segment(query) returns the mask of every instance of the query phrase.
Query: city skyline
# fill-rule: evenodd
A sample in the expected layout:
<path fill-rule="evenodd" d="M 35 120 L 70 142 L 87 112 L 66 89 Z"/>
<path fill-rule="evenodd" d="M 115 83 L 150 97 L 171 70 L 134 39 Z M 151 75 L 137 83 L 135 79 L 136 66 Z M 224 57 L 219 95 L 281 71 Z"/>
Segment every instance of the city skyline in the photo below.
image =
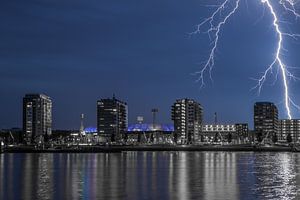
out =
<path fill-rule="evenodd" d="M 272 17 L 266 13 L 264 17 L 260 18 L 263 8 L 255 2 L 250 2 L 248 7 L 243 3 L 235 18 L 229 21 L 220 41 L 224 45 L 220 46 L 216 57 L 217 67 L 213 70 L 214 82 L 207 81 L 205 87 L 200 90 L 200 85 L 195 83 L 196 77 L 190 74 L 199 69 L 199 63 L 206 59 L 209 42 L 205 34 L 189 37 L 188 33 L 194 30 L 196 24 L 210 14 L 213 9 L 203 6 L 211 1 L 200 2 L 195 0 L 189 2 L 181 1 L 153 2 L 133 1 L 131 5 L 121 1 L 116 3 L 112 2 L 96 1 L 87 3 L 76 1 L 69 5 L 68 1 L 52 2 L 4 2 L 1 8 L 2 18 L 1 37 L 5 38 L 0 47 L 1 66 L 0 71 L 1 112 L 5 113 L 0 116 L 0 128 L 22 127 L 22 96 L 27 93 L 45 93 L 53 99 L 53 129 L 78 129 L 80 122 L 80 114 L 84 112 L 86 126 L 96 126 L 96 101 L 102 98 L 111 97 L 114 92 L 119 99 L 129 103 L 129 123 L 136 122 L 136 117 L 142 115 L 147 122 L 151 122 L 151 108 L 158 108 L 157 121 L 164 123 L 171 123 L 170 110 L 175 99 L 190 98 L 200 102 L 204 109 L 204 122 L 213 123 L 215 111 L 217 112 L 219 121 L 226 124 L 246 121 L 252 128 L 253 104 L 258 101 L 272 101 L 278 106 L 280 119 L 287 119 L 282 100 L 282 86 L 279 81 L 272 87 L 272 80 L 264 88 L 260 96 L 256 96 L 255 91 L 248 91 L 257 83 L 250 79 L 258 76 L 257 72 L 263 72 L 262 68 L 272 60 L 272 53 L 275 48 L 274 41 L 276 37 L 271 29 Z M 290 66 L 299 67 L 300 59 L 297 55 L 300 47 L 294 40 L 290 42 L 288 59 L 284 61 Z M 300 82 L 291 82 L 291 86 L 295 92 L 300 87 Z M 299 26 L 291 26 L 295 32 L 300 32 Z M 294 99 L 300 99 L 300 93 L 293 93 Z M 300 118 L 299 111 L 294 110 L 295 118 Z M 249 13 L 259 13 L 254 16 Z"/>
<path fill-rule="evenodd" d="M 109 127 L 107 131 L 111 134 L 116 131 L 117 134 L 122 130 L 130 131 L 134 127 L 139 129 L 155 129 L 155 124 L 157 124 L 160 130 L 164 125 L 168 129 L 172 127 L 173 131 L 182 130 L 181 124 L 184 120 L 186 131 L 184 127 L 184 133 L 179 133 L 182 134 L 188 133 L 188 127 L 191 126 L 191 133 L 203 125 L 202 129 L 206 129 L 205 126 L 233 126 L 241 124 L 247 124 L 253 130 L 259 132 L 257 128 L 269 133 L 269 124 L 263 125 L 265 122 L 261 121 L 258 128 L 256 123 L 264 118 L 257 119 L 257 116 L 267 112 L 267 118 L 271 116 L 273 117 L 273 112 L 276 117 L 275 130 L 277 128 L 279 120 L 284 121 L 289 121 L 291 120 L 277 117 L 279 115 L 277 106 L 272 102 L 261 101 L 259 102 L 255 102 L 253 106 L 253 118 L 254 116 L 253 124 L 249 124 L 248 122 L 241 122 L 239 121 L 228 124 L 218 121 L 218 115 L 216 111 L 214 114 L 214 122 L 209 122 L 203 121 L 203 108 L 200 102 L 188 98 L 176 99 L 171 106 L 170 115 L 172 122 L 168 124 L 155 120 L 156 116 L 159 110 L 157 109 L 152 109 L 152 121 L 144 121 L 144 116 L 137 116 L 135 121 L 129 122 L 128 119 L 128 115 L 130 108 L 127 107 L 128 103 L 117 98 L 114 94 L 112 97 L 97 99 L 96 113 L 97 111 L 96 118 L 97 122 L 96 125 L 89 126 L 85 126 L 85 113 L 80 114 L 80 126 L 79 131 L 81 132 L 85 130 L 92 132 L 104 133 L 103 127 Z M 39 107 L 43 106 L 45 102 L 40 105 L 35 103 L 45 98 L 50 101 L 50 110 L 46 107 L 50 113 L 51 123 L 52 124 L 52 109 L 51 97 L 44 94 L 30 93 L 23 96 L 23 130 L 27 130 L 26 125 L 27 119 L 27 115 L 36 119 L 38 118 L 32 113 L 38 111 L 34 109 L 32 111 L 31 107 Z M 300 120 L 300 119 L 290 119 L 296 122 Z M 153 110 L 156 110 L 155 116 L 153 116 Z M 30 104 L 30 108 L 28 112 L 28 102 Z M 139 124 L 147 127 L 142 128 Z M 272 106 L 272 112 L 269 110 Z M 19 127 L 10 127 L 14 129 Z M 77 131 L 78 128 L 72 129 Z M 192 121 L 193 125 L 190 124 Z"/>
<path fill-rule="evenodd" d="M 0 4 L 0 160 L 0 199 L 128 199 L 132 200 L 147 199 L 164 200 L 205 199 L 300 199 L 300 37 L 300 0 L 141 0 L 88 0 L 2 0 Z"/>

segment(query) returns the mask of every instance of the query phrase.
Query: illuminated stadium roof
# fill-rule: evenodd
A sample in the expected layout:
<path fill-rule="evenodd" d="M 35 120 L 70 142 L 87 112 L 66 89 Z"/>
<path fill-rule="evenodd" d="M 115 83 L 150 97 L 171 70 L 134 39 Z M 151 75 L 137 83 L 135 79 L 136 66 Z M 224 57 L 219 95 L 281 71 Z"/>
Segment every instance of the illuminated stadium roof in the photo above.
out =
<path fill-rule="evenodd" d="M 154 129 L 152 124 L 146 124 L 142 123 L 144 124 L 131 124 L 129 125 L 127 130 L 130 132 L 137 131 L 156 131 L 154 130 L 163 131 L 174 131 L 174 126 L 171 124 L 159 124 L 155 125 L 155 129 Z M 97 128 L 93 127 L 88 127 L 83 130 L 88 134 L 89 133 L 95 133 L 97 132 Z"/>
<path fill-rule="evenodd" d="M 134 131 L 153 131 L 157 130 L 162 131 L 174 131 L 174 126 L 169 124 L 159 124 L 155 125 L 155 129 L 153 128 L 153 124 L 146 124 L 142 123 L 144 124 L 131 124 L 128 126 L 128 130 L 129 132 Z"/>
<path fill-rule="evenodd" d="M 93 127 L 88 127 L 83 130 L 87 133 L 93 133 L 97 132 L 97 128 Z"/>

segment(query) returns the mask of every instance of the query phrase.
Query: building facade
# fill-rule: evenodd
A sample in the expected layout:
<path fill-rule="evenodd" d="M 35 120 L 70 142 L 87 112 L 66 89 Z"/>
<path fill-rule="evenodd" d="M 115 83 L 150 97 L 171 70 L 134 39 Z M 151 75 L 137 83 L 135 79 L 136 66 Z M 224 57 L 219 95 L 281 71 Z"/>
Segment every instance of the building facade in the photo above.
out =
<path fill-rule="evenodd" d="M 202 142 L 206 142 L 208 143 L 225 141 L 227 140 L 226 138 L 228 134 L 235 134 L 236 130 L 236 129 L 235 125 L 230 125 L 212 124 L 207 124 L 202 126 L 202 136 L 203 134 Z"/>
<path fill-rule="evenodd" d="M 203 135 L 207 134 L 208 135 L 211 133 L 221 132 L 228 133 L 235 133 L 236 131 L 236 127 L 235 125 L 231 125 L 225 124 L 227 125 L 219 124 L 206 124 L 202 126 L 202 131 Z"/>
<path fill-rule="evenodd" d="M 116 99 L 114 96 L 112 99 L 102 99 L 97 101 L 97 129 L 98 135 L 106 139 L 106 141 L 114 141 L 119 140 L 122 136 L 127 130 L 128 124 L 128 107 L 126 103 Z"/>
<path fill-rule="evenodd" d="M 25 142 L 30 143 L 37 142 L 37 140 L 40 140 L 41 136 L 44 138 L 47 136 L 51 135 L 52 131 L 52 103 L 51 98 L 43 94 L 26 94 L 24 98 L 23 99 L 23 126 L 24 138 Z"/>
<path fill-rule="evenodd" d="M 174 141 L 178 144 L 189 144 L 194 143 L 195 139 L 197 141 L 200 136 L 203 117 L 203 109 L 201 105 L 195 101 L 191 99 L 178 99 L 172 106 L 172 119 L 174 123 Z"/>
<path fill-rule="evenodd" d="M 248 124 L 246 123 L 240 123 L 238 124 L 213 124 L 203 125 L 202 128 L 202 135 L 201 142 L 211 143 L 216 142 L 227 142 L 228 140 L 229 134 L 230 136 L 230 140 L 234 141 L 236 143 L 244 143 L 248 142 L 249 138 L 248 137 Z"/>
<path fill-rule="evenodd" d="M 292 141 L 295 142 L 299 141 L 300 133 L 300 119 L 283 119 L 279 120 L 278 136 L 278 140 L 282 142 L 287 142 L 288 136 L 289 134 L 292 138 Z"/>
<path fill-rule="evenodd" d="M 236 133 L 239 138 L 243 140 L 247 139 L 249 136 L 249 131 L 248 124 L 246 123 L 236 123 L 235 125 Z"/>
<path fill-rule="evenodd" d="M 277 135 L 278 125 L 278 110 L 274 103 L 268 102 L 256 102 L 254 105 L 254 129 L 258 140 L 262 140 L 265 138 L 271 138 Z"/>

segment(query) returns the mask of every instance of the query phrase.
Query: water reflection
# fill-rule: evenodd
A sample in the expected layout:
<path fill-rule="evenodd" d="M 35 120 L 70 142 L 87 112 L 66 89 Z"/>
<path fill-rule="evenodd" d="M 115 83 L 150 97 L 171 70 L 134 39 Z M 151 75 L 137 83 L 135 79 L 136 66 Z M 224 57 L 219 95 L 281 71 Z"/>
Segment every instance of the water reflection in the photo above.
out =
<path fill-rule="evenodd" d="M 203 184 L 205 193 L 205 199 L 236 199 L 239 195 L 237 179 L 237 172 L 238 174 L 236 159 L 236 153 L 205 153 L 204 156 L 205 163 Z"/>
<path fill-rule="evenodd" d="M 0 154 L 0 199 L 122 199 L 250 199 L 299 199 L 300 176 L 299 171 L 299 154 L 293 153 L 257 153 L 235 152 L 123 152 L 125 153 L 106 154 Z"/>

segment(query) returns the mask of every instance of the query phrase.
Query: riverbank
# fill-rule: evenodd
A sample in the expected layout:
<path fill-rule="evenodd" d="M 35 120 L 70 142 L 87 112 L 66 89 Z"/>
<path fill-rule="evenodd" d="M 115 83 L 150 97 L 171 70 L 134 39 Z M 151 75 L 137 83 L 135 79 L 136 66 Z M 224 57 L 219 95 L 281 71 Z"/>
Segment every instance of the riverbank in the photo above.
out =
<path fill-rule="evenodd" d="M 61 146 L 54 148 L 42 149 L 38 149 L 32 146 L 10 146 L 3 149 L 4 153 L 119 153 L 123 151 L 242 151 L 265 152 L 299 152 L 299 149 L 294 147 L 284 146 L 262 146 L 240 145 L 175 145 L 148 145 L 126 146 L 122 146 L 114 145 L 112 146 L 73 146 L 71 147 Z"/>

